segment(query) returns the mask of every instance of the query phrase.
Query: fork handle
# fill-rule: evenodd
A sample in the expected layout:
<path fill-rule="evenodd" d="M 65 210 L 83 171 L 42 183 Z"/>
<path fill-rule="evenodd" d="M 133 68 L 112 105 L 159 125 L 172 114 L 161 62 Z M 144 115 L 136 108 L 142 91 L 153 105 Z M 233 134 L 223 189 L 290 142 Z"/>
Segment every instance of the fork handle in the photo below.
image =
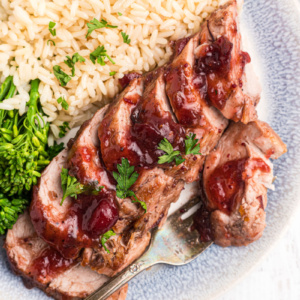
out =
<path fill-rule="evenodd" d="M 88 297 L 87 296 L 86 300 L 104 300 L 112 294 L 137 275 L 154 264 L 144 259 L 139 259 L 133 264 L 127 267 L 122 271 L 118 274 L 105 283 L 105 284 L 92 294 Z"/>

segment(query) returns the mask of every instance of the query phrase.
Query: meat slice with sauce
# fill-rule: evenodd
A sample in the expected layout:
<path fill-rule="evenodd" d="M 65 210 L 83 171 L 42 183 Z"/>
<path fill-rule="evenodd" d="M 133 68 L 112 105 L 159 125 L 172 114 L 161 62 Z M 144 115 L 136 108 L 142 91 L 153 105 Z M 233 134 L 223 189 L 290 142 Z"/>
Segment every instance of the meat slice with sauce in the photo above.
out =
<path fill-rule="evenodd" d="M 123 157 L 130 157 L 129 161 L 131 165 L 135 164 L 133 160 L 137 159 L 136 156 L 133 142 L 130 135 L 130 129 L 132 125 L 130 117 L 143 92 L 143 87 L 144 81 L 140 78 L 132 80 L 119 97 L 116 98 L 114 102 L 109 108 L 99 127 L 98 131 L 100 142 L 101 153 L 104 164 L 109 171 L 117 170 L 116 169 L 117 164 L 120 164 Z"/>
<path fill-rule="evenodd" d="M 239 30 L 237 4 L 234 0 L 229 2 L 212 13 L 210 17 L 203 23 L 200 35 L 200 45 L 195 49 L 196 61 L 195 69 L 196 73 L 206 77 L 207 83 L 207 98 L 211 104 L 221 111 L 224 116 L 228 119 L 245 123 L 256 119 L 257 117 L 255 108 L 259 101 L 260 97 L 260 86 L 250 63 L 251 59 L 248 53 L 242 51 L 241 36 Z"/>
<path fill-rule="evenodd" d="M 91 120 L 86 121 L 81 127 L 76 136 L 76 137 L 69 142 L 68 161 L 67 166 L 71 175 L 75 176 L 79 181 L 81 183 L 85 185 L 97 186 L 104 186 L 106 190 L 108 190 L 112 196 L 117 202 L 119 211 L 119 218 L 117 222 L 114 226 L 114 230 L 116 233 L 120 233 L 126 229 L 130 225 L 133 220 L 137 219 L 140 213 L 136 205 L 132 203 L 130 199 L 122 199 L 116 198 L 115 192 L 115 181 L 110 172 L 107 171 L 102 160 L 102 156 L 100 150 L 100 141 L 98 137 L 98 129 L 108 109 L 108 105 L 107 105 L 96 113 Z M 128 94 L 132 93 L 132 88 L 130 87 L 124 93 L 124 97 L 131 98 Z"/>
<path fill-rule="evenodd" d="M 217 147 L 212 153 L 207 156 L 204 168 L 203 177 L 203 185 L 206 196 L 206 205 L 210 215 L 212 239 L 219 245 L 226 247 L 231 245 L 238 246 L 246 245 L 260 238 L 265 227 L 265 210 L 267 203 L 267 188 L 273 188 L 272 184 L 274 179 L 273 172 L 273 166 L 269 158 L 276 159 L 286 152 L 286 147 L 279 137 L 267 123 L 260 121 L 254 121 L 245 125 L 241 123 L 232 123 L 220 140 Z M 204 214 L 198 218 L 206 218 L 209 214 Z M 206 231 L 206 228 L 198 228 L 201 234 L 202 230 Z M 200 220 L 196 223 L 201 224 Z"/>
<path fill-rule="evenodd" d="M 99 147 L 99 141 L 97 135 L 97 131 L 100 123 L 107 108 L 105 107 L 97 112 L 91 120 L 84 123 L 73 141 L 69 144 L 70 150 L 65 150 L 58 155 L 45 170 L 42 175 L 37 186 L 34 187 L 33 197 L 30 210 L 32 221 L 37 233 L 47 242 L 54 247 L 64 256 L 68 258 L 76 258 L 82 248 L 90 247 L 99 244 L 99 236 L 114 226 L 114 231 L 120 233 L 140 215 L 140 212 L 136 205 L 132 203 L 130 199 L 120 199 L 116 197 L 114 180 L 110 174 L 106 171 L 100 158 Z M 60 175 L 63 167 L 69 168 L 69 172 L 73 175 L 83 184 L 93 186 L 105 186 L 98 196 L 90 195 L 79 195 L 77 200 L 68 197 L 61 206 L 60 203 L 62 196 L 61 180 Z"/>
<path fill-rule="evenodd" d="M 195 72 L 196 63 L 195 54 L 195 50 L 199 43 L 199 33 L 192 37 L 183 41 L 178 41 L 175 46 L 176 55 L 172 62 L 166 68 L 166 92 L 170 101 L 171 106 L 176 117 L 179 123 L 185 128 L 187 133 L 195 133 L 200 142 L 200 150 L 203 155 L 207 155 L 215 146 L 227 125 L 228 121 L 213 107 L 208 104 L 205 98 L 206 92 L 206 77 Z M 182 47 L 182 43 L 187 45 Z"/>
<path fill-rule="evenodd" d="M 59 300 L 66 299 L 83 299 L 92 293 L 107 281 L 107 277 L 91 270 L 90 268 L 81 266 L 79 260 L 65 259 L 59 253 L 38 237 L 32 225 L 28 212 L 25 212 L 18 220 L 11 230 L 8 231 L 4 247 L 6 249 L 8 258 L 13 270 L 16 274 L 21 276 L 28 287 L 38 287 L 54 298 Z M 118 291 L 108 298 L 108 300 L 126 300 L 127 285 L 125 287 Z"/>

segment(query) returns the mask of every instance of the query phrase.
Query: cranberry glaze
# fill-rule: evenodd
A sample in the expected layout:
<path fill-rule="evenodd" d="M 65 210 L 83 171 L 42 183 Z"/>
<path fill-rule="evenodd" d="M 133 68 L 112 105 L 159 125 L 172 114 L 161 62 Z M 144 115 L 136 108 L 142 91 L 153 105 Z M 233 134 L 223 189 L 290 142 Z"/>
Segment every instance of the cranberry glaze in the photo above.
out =
<path fill-rule="evenodd" d="M 59 216 L 60 219 L 59 224 L 55 219 L 45 225 L 45 219 L 43 216 L 46 212 L 44 208 L 39 206 L 37 199 L 38 188 L 35 185 L 33 199 L 31 206 L 35 206 L 30 213 L 32 221 L 38 234 L 44 238 L 48 243 L 56 249 L 66 258 L 75 258 L 79 255 L 79 251 L 83 248 L 95 246 L 99 246 L 99 236 L 109 230 L 117 221 L 119 216 L 118 207 L 116 200 L 115 191 L 102 190 L 98 195 L 90 195 L 80 194 L 77 199 L 73 199 L 68 203 L 62 205 L 69 205 L 64 216 Z"/>
<path fill-rule="evenodd" d="M 245 184 L 245 179 L 252 177 L 254 172 L 258 170 L 261 172 L 266 173 L 270 172 L 270 167 L 260 158 L 256 158 L 248 159 L 245 158 L 241 159 L 230 161 L 219 167 L 214 170 L 209 179 L 207 183 L 207 192 L 208 196 L 213 202 L 217 207 L 220 210 L 228 214 L 230 214 L 239 204 L 242 198 L 244 192 Z"/>
<path fill-rule="evenodd" d="M 142 76 L 141 74 L 134 72 L 126 74 L 120 79 L 119 78 L 119 83 L 121 87 L 121 89 L 124 89 L 130 82 L 132 80 L 136 78 L 138 78 Z"/>
<path fill-rule="evenodd" d="M 245 52 L 241 52 L 237 59 L 238 59 L 237 63 L 232 61 L 232 55 L 233 45 L 226 37 L 222 36 L 209 44 L 203 45 L 199 54 L 199 58 L 196 62 L 195 67 L 196 78 L 200 77 L 200 82 L 203 82 L 203 76 L 205 76 L 207 81 L 207 98 L 213 105 L 219 109 L 223 109 L 227 100 L 231 94 L 238 86 L 242 87 L 242 81 L 234 83 L 229 78 L 231 69 L 235 68 L 236 78 L 241 78 L 245 65 L 245 64 L 251 62 L 249 54 Z"/>
<path fill-rule="evenodd" d="M 131 96 L 131 98 L 125 97 L 119 101 L 124 101 L 123 107 L 130 112 L 129 127 L 124 129 L 124 133 L 121 137 L 121 143 L 118 139 L 115 144 L 115 130 L 111 125 L 111 118 L 109 114 L 104 118 L 99 129 L 99 135 L 101 142 L 101 150 L 103 159 L 108 170 L 113 171 L 117 171 L 117 164 L 120 164 L 122 158 L 127 158 L 130 164 L 136 167 L 136 172 L 142 169 L 147 169 L 155 167 L 158 163 L 158 157 L 165 153 L 157 148 L 160 142 L 166 137 L 173 146 L 175 150 L 184 150 L 185 131 L 183 127 L 174 121 L 170 112 L 165 110 L 161 105 L 162 99 L 156 99 L 155 94 L 149 86 L 154 83 L 159 70 L 151 73 L 143 78 L 145 87 L 144 93 L 142 97 Z M 114 108 L 111 113 L 114 114 Z"/>
<path fill-rule="evenodd" d="M 76 262 L 71 259 L 67 259 L 62 256 L 59 252 L 54 249 L 49 247 L 42 251 L 42 252 L 38 257 L 34 259 L 29 268 L 30 268 L 29 275 L 35 280 L 42 283 L 45 279 L 46 281 L 48 277 L 56 276 L 62 273 L 71 267 Z"/>

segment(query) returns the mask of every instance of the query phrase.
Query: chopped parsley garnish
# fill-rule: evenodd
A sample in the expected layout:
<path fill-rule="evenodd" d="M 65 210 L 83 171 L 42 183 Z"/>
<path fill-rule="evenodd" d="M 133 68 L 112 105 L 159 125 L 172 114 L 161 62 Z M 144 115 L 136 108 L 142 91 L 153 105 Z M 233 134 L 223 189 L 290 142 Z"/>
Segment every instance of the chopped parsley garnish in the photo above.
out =
<path fill-rule="evenodd" d="M 73 197 L 76 199 L 77 199 L 77 195 L 82 193 L 86 190 L 85 189 L 84 185 L 80 184 L 75 177 L 69 175 L 68 173 L 68 169 L 62 168 L 61 177 L 61 184 L 63 191 L 63 196 L 60 205 L 62 205 L 64 201 L 68 196 Z"/>
<path fill-rule="evenodd" d="M 120 12 L 118 12 L 118 15 L 120 16 L 124 15 Z"/>
<path fill-rule="evenodd" d="M 127 44 L 130 44 L 131 40 L 130 38 L 129 40 L 129 36 L 124 32 L 121 32 L 121 34 L 123 38 L 123 42 Z"/>
<path fill-rule="evenodd" d="M 117 72 L 113 71 L 109 73 L 110 76 L 114 76 L 116 73 Z"/>
<path fill-rule="evenodd" d="M 190 133 L 189 136 L 186 136 L 185 143 L 185 154 L 187 155 L 191 154 L 198 155 L 203 155 L 200 152 L 200 144 L 198 144 L 199 139 L 196 139 L 196 134 Z"/>
<path fill-rule="evenodd" d="M 48 47 L 50 42 L 55 46 L 56 46 L 55 42 L 53 40 L 49 39 L 47 42 Z"/>
<path fill-rule="evenodd" d="M 52 36 L 56 36 L 56 29 L 53 28 L 56 26 L 56 23 L 51 21 L 50 20 L 48 28 L 50 33 L 51 33 Z"/>
<path fill-rule="evenodd" d="M 111 253 L 110 252 L 105 245 L 105 244 L 109 238 L 115 235 L 114 231 L 112 230 L 110 230 L 108 231 L 102 235 L 101 239 L 101 243 L 107 253 Z"/>
<path fill-rule="evenodd" d="M 93 189 L 92 190 L 90 186 L 86 186 L 84 185 L 79 183 L 75 177 L 69 175 L 68 170 L 69 169 L 62 168 L 61 177 L 61 184 L 63 192 L 63 196 L 60 205 L 62 205 L 65 199 L 69 196 L 74 198 L 77 199 L 77 195 L 83 193 L 87 191 L 91 191 L 92 194 L 98 194 L 103 187 L 104 186 L 99 186 Z"/>
<path fill-rule="evenodd" d="M 93 51 L 90 55 L 90 59 L 93 63 L 94 64 L 96 63 L 96 59 L 98 63 L 103 66 L 105 65 L 105 63 L 104 59 L 106 58 L 114 64 L 116 63 L 112 60 L 112 59 L 107 53 L 106 48 L 105 50 L 104 46 L 98 46 L 95 51 Z"/>
<path fill-rule="evenodd" d="M 71 79 L 71 77 L 69 75 L 62 71 L 60 66 L 56 65 L 53 68 L 54 74 L 59 81 L 61 85 L 62 87 L 63 85 L 63 87 L 67 85 L 67 84 Z"/>
<path fill-rule="evenodd" d="M 66 110 L 68 110 L 69 106 L 69 105 L 65 99 L 64 96 L 62 96 L 58 98 L 57 101 L 60 105 L 61 103 L 62 108 Z"/>
<path fill-rule="evenodd" d="M 87 23 L 88 31 L 86 38 L 89 37 L 94 30 L 104 28 L 116 28 L 119 26 L 115 26 L 108 24 L 107 20 L 101 19 L 101 21 L 100 21 L 94 18 L 93 20 Z"/>
<path fill-rule="evenodd" d="M 170 163 L 174 161 L 175 160 L 176 165 L 178 165 L 182 163 L 185 159 L 180 155 L 180 151 L 174 151 L 172 144 L 165 138 L 159 143 L 158 148 L 158 149 L 163 151 L 167 154 L 165 154 L 159 157 L 158 164 Z"/>
<path fill-rule="evenodd" d="M 55 141 L 53 146 L 48 147 L 48 148 L 47 152 L 49 156 L 49 160 L 51 160 L 56 156 L 64 149 L 64 145 L 63 143 L 57 144 L 57 142 Z"/>
<path fill-rule="evenodd" d="M 124 199 L 128 197 L 134 197 L 135 200 L 132 200 L 132 202 L 138 202 L 142 206 L 146 213 L 147 207 L 145 202 L 138 199 L 133 191 L 128 189 L 136 182 L 136 181 L 138 177 L 138 173 L 134 171 L 134 166 L 130 166 L 128 159 L 122 157 L 122 161 L 121 164 L 116 165 L 119 172 L 120 173 L 114 172 L 113 171 L 113 176 L 117 182 L 116 190 L 116 194 L 118 198 Z"/>
<path fill-rule="evenodd" d="M 185 160 L 181 155 L 180 151 L 174 151 L 172 144 L 165 138 L 158 144 L 158 149 L 164 151 L 166 154 L 163 155 L 158 158 L 158 164 L 170 163 L 174 161 L 175 160 L 176 165 L 178 165 L 184 162 Z M 200 152 L 200 144 L 198 144 L 199 139 L 196 139 L 196 134 L 190 133 L 185 139 L 185 154 L 187 155 L 191 154 L 196 155 L 202 155 Z"/>
<path fill-rule="evenodd" d="M 63 122 L 63 125 L 59 126 L 60 129 L 59 136 L 61 138 L 65 136 L 67 132 L 67 130 L 70 130 L 69 123 L 67 122 Z"/>
<path fill-rule="evenodd" d="M 77 53 L 75 53 L 72 57 L 72 59 L 70 56 L 66 56 L 67 60 L 64 61 L 64 62 L 67 66 L 71 68 L 72 72 L 72 75 L 70 76 L 74 77 L 75 75 L 75 63 L 78 62 L 85 62 L 85 60 L 82 56 Z"/>

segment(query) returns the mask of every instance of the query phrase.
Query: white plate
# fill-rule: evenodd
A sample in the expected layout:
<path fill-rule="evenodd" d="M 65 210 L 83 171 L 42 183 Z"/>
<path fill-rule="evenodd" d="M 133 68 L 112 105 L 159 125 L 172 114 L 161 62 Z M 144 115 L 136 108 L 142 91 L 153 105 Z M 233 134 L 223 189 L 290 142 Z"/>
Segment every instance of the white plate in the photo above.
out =
<path fill-rule="evenodd" d="M 245 0 L 242 17 L 242 24 L 243 36 L 247 38 L 248 49 L 253 59 L 256 71 L 260 78 L 263 89 L 262 99 L 259 105 L 259 116 L 268 122 L 279 134 L 288 147 L 288 153 L 275 162 L 274 172 L 277 176 L 275 192 L 269 192 L 269 201 L 267 209 L 267 227 L 262 238 L 248 247 L 222 249 L 216 246 L 212 246 L 197 259 L 188 265 L 180 267 L 157 266 L 141 274 L 131 282 L 127 298 L 128 300 L 189 299 L 196 299 L 207 300 L 223 292 L 244 275 L 258 262 L 285 230 L 293 213 L 299 205 L 300 185 L 300 72 L 300 17 L 299 2 L 291 0 Z M 25 299 L 37 300 L 48 299 L 45 295 L 37 289 L 31 290 L 26 289 L 19 278 L 11 274 L 5 256 L 4 250 L 0 251 L 0 299 L 10 300 Z"/>

